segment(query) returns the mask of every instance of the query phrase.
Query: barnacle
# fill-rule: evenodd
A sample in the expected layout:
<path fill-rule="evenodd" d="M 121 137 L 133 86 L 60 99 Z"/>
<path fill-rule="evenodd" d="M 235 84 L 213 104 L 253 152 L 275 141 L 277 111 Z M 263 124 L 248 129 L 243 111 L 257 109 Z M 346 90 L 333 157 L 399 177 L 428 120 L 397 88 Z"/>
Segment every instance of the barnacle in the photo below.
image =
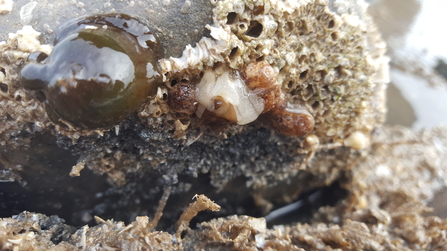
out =
<path fill-rule="evenodd" d="M 157 37 L 149 28 L 139 21 L 129 16 L 122 14 L 108 14 L 106 15 L 96 15 L 75 20 L 65 25 L 58 34 L 53 52 L 45 59 L 26 65 L 21 72 L 21 82 L 24 88 L 42 90 L 46 97 L 46 110 L 52 121 L 58 123 L 63 122 L 82 128 L 94 129 L 107 127 L 116 124 L 137 110 L 148 97 L 156 94 L 156 90 L 161 82 L 161 75 L 156 61 L 161 58 L 163 53 Z"/>

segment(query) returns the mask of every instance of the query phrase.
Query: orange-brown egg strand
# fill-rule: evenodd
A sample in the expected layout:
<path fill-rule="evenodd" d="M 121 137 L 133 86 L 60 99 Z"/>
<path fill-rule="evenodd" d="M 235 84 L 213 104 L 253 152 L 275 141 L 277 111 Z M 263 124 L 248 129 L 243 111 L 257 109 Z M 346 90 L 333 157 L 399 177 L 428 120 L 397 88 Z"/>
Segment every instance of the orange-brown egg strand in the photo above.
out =
<path fill-rule="evenodd" d="M 243 78 L 245 83 L 250 90 L 257 95 L 259 95 L 264 101 L 264 108 L 263 113 L 270 111 L 276 104 L 277 100 L 283 100 L 284 98 L 279 85 L 276 80 L 276 74 L 273 68 L 267 62 L 263 61 L 253 62 L 244 67 L 241 73 L 242 78 Z"/>
<path fill-rule="evenodd" d="M 274 69 L 267 62 L 263 61 L 255 62 L 250 63 L 243 68 L 241 75 L 243 77 L 248 88 L 252 90 L 263 89 L 268 89 L 277 83 L 276 79 L 276 75 Z"/>
<path fill-rule="evenodd" d="M 285 135 L 301 137 L 306 135 L 312 131 L 315 123 L 313 116 L 301 107 L 292 105 L 287 102 L 285 96 L 282 92 L 280 86 L 276 80 L 276 75 L 273 67 L 264 61 L 250 63 L 242 69 L 241 76 L 243 77 L 248 88 L 262 97 L 264 101 L 264 109 L 263 113 L 270 124 L 277 132 Z"/>
<path fill-rule="evenodd" d="M 291 107 L 289 103 L 286 102 L 281 105 L 277 106 L 265 115 L 268 119 L 272 127 L 279 133 L 290 136 L 294 136 L 301 137 L 306 135 L 312 131 L 314 127 L 315 122 L 313 116 L 304 110 Z"/>

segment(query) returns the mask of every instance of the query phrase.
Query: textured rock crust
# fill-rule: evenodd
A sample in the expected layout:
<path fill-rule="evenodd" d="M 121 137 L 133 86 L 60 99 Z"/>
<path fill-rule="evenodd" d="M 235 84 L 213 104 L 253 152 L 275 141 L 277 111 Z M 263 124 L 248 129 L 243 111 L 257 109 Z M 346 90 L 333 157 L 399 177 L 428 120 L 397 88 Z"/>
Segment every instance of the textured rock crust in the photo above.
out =
<path fill-rule="evenodd" d="M 211 183 L 221 190 L 230 180 L 242 175 L 246 177 L 248 186 L 255 187 L 273 186 L 279 181 L 293 177 L 309 164 L 309 171 L 326 185 L 340 176 L 339 172 L 348 169 L 327 161 L 326 154 L 317 154 L 321 150 L 343 146 L 346 139 L 353 133 L 360 134 L 367 140 L 372 130 L 384 120 L 384 90 L 387 82 L 387 59 L 384 55 L 385 46 L 368 16 L 362 3 L 354 4 L 344 1 L 218 1 L 214 3 L 213 16 L 214 23 L 207 26 L 211 33 L 211 38 L 203 38 L 195 47 L 187 46 L 181 58 L 169 58 L 159 62 L 166 73 L 166 87 L 160 88 L 157 97 L 147 103 L 137 115 L 108 130 L 78 130 L 55 125 L 48 120 L 41 93 L 22 90 L 17 80 L 18 72 L 29 52 L 41 50 L 37 37 L 24 36 L 34 48 L 21 48 L 19 32 L 2 45 L 0 58 L 2 70 L 1 91 L 2 97 L 1 144 L 19 147 L 35 133 L 49 132 L 56 136 L 59 145 L 81 155 L 79 162 L 98 173 L 106 173 L 118 184 L 124 184 L 131 173 L 151 173 L 161 178 L 160 183 L 176 184 L 178 173 L 196 176 L 200 173 L 208 173 L 211 177 Z M 223 64 L 236 70 L 254 60 L 263 60 L 272 65 L 288 101 L 305 107 L 315 117 L 315 128 L 312 135 L 319 143 L 308 149 L 303 138 L 284 137 L 273 132 L 261 118 L 246 126 L 231 125 L 221 128 L 197 127 L 201 121 L 194 115 L 172 113 L 166 103 L 167 91 L 175 82 L 199 80 L 204 70 L 211 69 L 214 65 Z M 332 156 L 350 155 L 350 150 L 341 148 L 336 150 Z M 313 163 L 328 162 L 322 166 Z M 351 147 L 353 143 L 349 141 L 346 145 Z"/>
<path fill-rule="evenodd" d="M 434 192 L 445 185 L 447 180 L 445 159 L 447 154 L 447 128 L 437 128 L 417 134 L 405 128 L 381 128 L 373 137 L 372 147 L 364 151 L 363 155 L 355 160 L 351 180 L 342 183 L 351 193 L 335 207 L 322 207 L 309 220 L 308 224 L 298 223 L 268 227 L 264 218 L 257 218 L 241 215 L 214 219 L 208 222 L 203 222 L 194 229 L 189 229 L 180 239 L 168 232 L 148 231 L 148 217 L 139 217 L 129 225 L 119 222 L 99 220 L 98 226 L 81 228 L 74 232 L 57 217 L 47 217 L 39 214 L 27 213 L 0 220 L 0 247 L 4 250 L 14 250 L 14 247 L 23 250 L 92 250 L 96 247 L 140 250 L 333 250 L 443 250 L 447 244 L 445 232 L 447 228 L 447 220 L 434 216 L 426 216 L 431 209 L 426 206 L 426 202 L 432 199 Z"/>
<path fill-rule="evenodd" d="M 291 103 L 303 104 L 316 119 L 315 134 L 320 137 L 320 142 L 332 142 L 345 138 L 355 131 L 370 132 L 378 123 L 382 123 L 385 110 L 383 102 L 383 94 L 388 78 L 388 59 L 384 56 L 385 46 L 362 6 L 357 6 L 360 13 L 355 12 L 350 8 L 346 8 L 347 1 L 334 1 L 335 11 L 331 11 L 325 1 L 218 1 L 214 10 L 214 24 L 206 27 L 211 31 L 211 38 L 204 38 L 194 48 L 188 47 L 181 58 L 172 58 L 161 61 L 162 68 L 171 78 L 184 79 L 193 79 L 204 70 L 218 63 L 228 64 L 232 69 L 238 69 L 255 60 L 263 60 L 272 65 L 278 74 L 277 79 Z"/>

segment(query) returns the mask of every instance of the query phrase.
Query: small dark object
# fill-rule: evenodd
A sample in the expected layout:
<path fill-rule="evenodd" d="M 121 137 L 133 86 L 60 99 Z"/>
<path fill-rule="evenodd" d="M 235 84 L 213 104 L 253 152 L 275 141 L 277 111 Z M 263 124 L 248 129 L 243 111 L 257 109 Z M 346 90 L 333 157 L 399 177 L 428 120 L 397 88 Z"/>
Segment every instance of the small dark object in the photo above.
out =
<path fill-rule="evenodd" d="M 188 114 L 190 115 L 195 113 L 197 109 L 198 104 L 195 100 L 196 92 L 196 84 L 188 82 L 180 82 L 173 86 L 171 90 L 169 90 L 168 97 L 168 104 L 170 108 L 176 112 Z"/>
<path fill-rule="evenodd" d="M 447 79 L 447 65 L 442 59 L 438 59 L 438 62 L 436 67 L 435 68 L 436 71 L 446 79 Z"/>

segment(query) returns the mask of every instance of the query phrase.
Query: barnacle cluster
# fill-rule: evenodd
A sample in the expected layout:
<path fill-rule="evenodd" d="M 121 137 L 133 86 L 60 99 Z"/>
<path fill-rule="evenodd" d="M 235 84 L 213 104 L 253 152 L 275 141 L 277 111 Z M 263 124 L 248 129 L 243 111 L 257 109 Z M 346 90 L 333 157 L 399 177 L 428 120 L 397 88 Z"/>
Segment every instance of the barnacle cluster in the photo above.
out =
<path fill-rule="evenodd" d="M 384 44 L 375 37 L 365 37 L 365 32 L 374 28 L 366 16 L 362 21 L 354 9 L 347 8 L 345 1 L 338 1 L 329 8 L 326 1 L 284 1 L 218 1 L 214 10 L 214 24 L 206 27 L 211 31 L 211 38 L 203 38 L 195 47 L 187 46 L 182 57 L 161 60 L 161 70 L 171 78 L 183 80 L 202 78 L 198 85 L 197 92 L 200 113 L 200 104 L 214 113 L 241 124 L 245 124 L 252 121 L 265 111 L 263 102 L 250 96 L 246 103 L 236 103 L 228 98 L 223 103 L 232 103 L 236 116 L 224 114 L 220 110 L 213 108 L 215 97 L 222 98 L 215 86 L 223 86 L 223 83 L 231 83 L 232 88 L 226 87 L 221 89 L 230 92 L 236 92 L 242 95 L 254 92 L 239 84 L 238 71 L 256 66 L 251 62 L 257 62 L 271 67 L 269 74 L 275 78 L 274 82 L 279 84 L 278 91 L 279 102 L 285 102 L 271 111 L 270 123 L 283 125 L 273 127 L 279 132 L 291 135 L 284 127 L 289 123 L 290 117 L 281 113 L 299 110 L 299 114 L 304 114 L 315 119 L 315 134 L 325 142 L 336 142 L 344 139 L 357 130 L 367 134 L 373 129 L 375 124 L 383 122 L 385 110 L 382 101 L 384 86 L 387 81 L 387 58 L 383 57 Z M 241 115 L 241 110 L 247 110 L 247 114 Z"/>

